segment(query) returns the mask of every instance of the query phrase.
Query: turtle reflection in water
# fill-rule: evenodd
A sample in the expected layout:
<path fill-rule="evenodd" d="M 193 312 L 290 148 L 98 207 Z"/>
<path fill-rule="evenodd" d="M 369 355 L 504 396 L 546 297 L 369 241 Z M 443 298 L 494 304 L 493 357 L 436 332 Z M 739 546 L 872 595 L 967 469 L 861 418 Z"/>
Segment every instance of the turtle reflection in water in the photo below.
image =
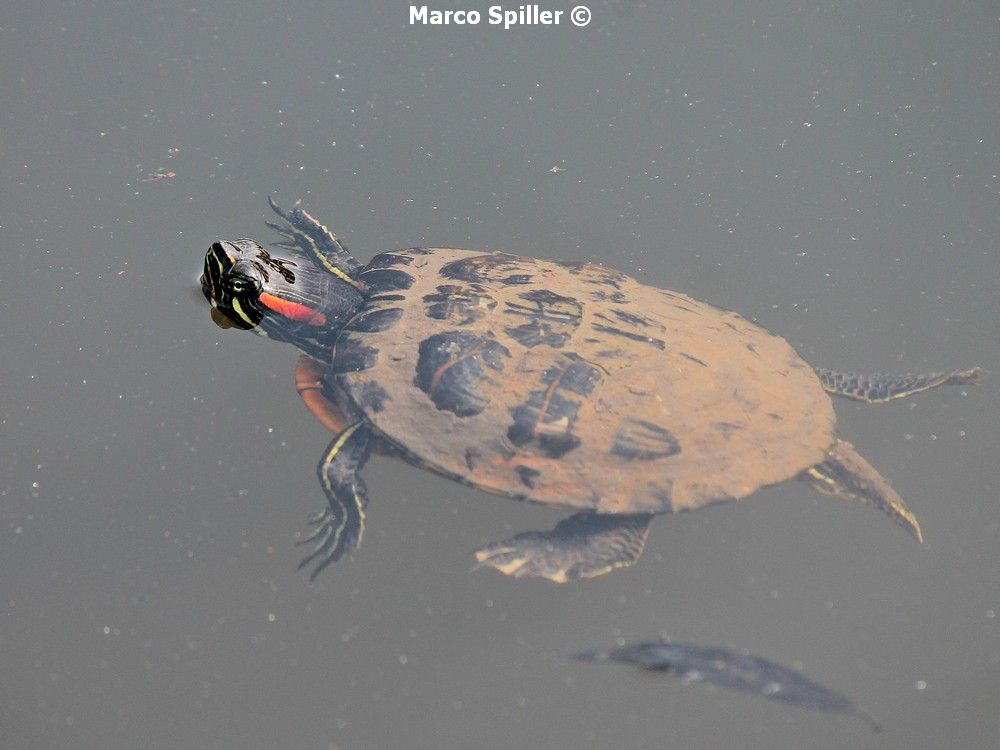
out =
<path fill-rule="evenodd" d="M 677 642 L 645 642 L 625 646 L 608 651 L 587 651 L 573 655 L 578 660 L 592 662 L 613 661 L 632 664 L 646 670 L 674 673 L 689 682 L 703 681 L 746 692 L 757 694 L 769 699 L 804 708 L 828 712 L 855 715 L 867 722 L 874 731 L 880 731 L 880 726 L 871 716 L 859 710 L 853 702 L 845 696 L 810 680 L 795 671 L 763 658 L 728 651 L 724 649 Z"/>
<path fill-rule="evenodd" d="M 830 393 L 875 404 L 943 385 L 971 383 L 978 369 L 912 376 L 860 375 L 810 368 L 787 342 L 738 316 L 678 293 L 645 286 L 619 272 L 594 264 L 543 261 L 504 253 L 421 247 L 382 253 L 363 266 L 327 228 L 301 209 L 285 210 L 272 203 L 284 241 L 271 251 L 252 239 L 222 240 L 207 250 L 201 284 L 216 322 L 294 344 L 303 353 L 296 372 L 297 388 L 314 416 L 336 433 L 318 469 L 328 505 L 314 520 L 313 550 L 302 565 L 313 564 L 312 576 L 359 546 L 368 496 L 359 472 L 375 445 L 445 476 L 498 495 L 578 510 L 549 531 L 523 533 L 477 551 L 478 563 L 515 576 L 541 576 L 557 582 L 597 576 L 637 561 L 653 516 L 743 498 L 768 485 L 798 477 L 822 492 L 876 506 L 921 540 L 920 525 L 887 481 L 836 433 Z"/>

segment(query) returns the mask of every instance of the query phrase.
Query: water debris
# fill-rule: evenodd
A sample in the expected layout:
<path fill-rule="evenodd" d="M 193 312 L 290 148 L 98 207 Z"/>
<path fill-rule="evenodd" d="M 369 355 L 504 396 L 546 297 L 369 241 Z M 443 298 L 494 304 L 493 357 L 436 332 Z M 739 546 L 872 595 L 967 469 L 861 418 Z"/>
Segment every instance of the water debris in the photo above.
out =
<path fill-rule="evenodd" d="M 149 182 L 166 179 L 171 179 L 177 176 L 176 172 L 170 171 L 165 171 L 161 169 L 154 172 L 150 172 L 145 179 L 141 180 L 144 182 Z"/>
<path fill-rule="evenodd" d="M 585 651 L 572 655 L 575 659 L 587 662 L 613 661 L 632 664 L 646 670 L 677 674 L 686 682 L 703 681 L 754 694 L 802 708 L 856 716 L 866 722 L 875 733 L 881 731 L 880 725 L 868 714 L 862 711 L 847 697 L 810 680 L 795 671 L 768 660 L 719 648 L 676 642 L 645 642 L 625 646 L 608 651 Z"/>

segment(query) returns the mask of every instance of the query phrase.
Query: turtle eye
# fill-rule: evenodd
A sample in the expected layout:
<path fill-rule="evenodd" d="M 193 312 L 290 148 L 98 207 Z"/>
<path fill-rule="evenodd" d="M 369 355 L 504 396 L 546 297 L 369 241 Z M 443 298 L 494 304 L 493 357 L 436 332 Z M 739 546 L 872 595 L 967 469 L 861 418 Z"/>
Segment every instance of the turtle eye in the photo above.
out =
<path fill-rule="evenodd" d="M 225 279 L 225 289 L 234 296 L 240 297 L 248 294 L 255 290 L 255 285 L 251 280 L 245 277 L 237 275 L 231 275 Z"/>

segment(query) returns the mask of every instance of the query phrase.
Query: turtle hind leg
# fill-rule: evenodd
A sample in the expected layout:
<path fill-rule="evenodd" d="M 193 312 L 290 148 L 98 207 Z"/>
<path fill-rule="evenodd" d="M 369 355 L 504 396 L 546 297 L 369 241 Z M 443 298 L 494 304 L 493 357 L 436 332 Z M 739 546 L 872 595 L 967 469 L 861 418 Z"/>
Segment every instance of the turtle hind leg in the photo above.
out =
<path fill-rule="evenodd" d="M 907 396 L 944 385 L 954 385 L 972 383 L 976 381 L 983 372 L 979 367 L 968 370 L 911 375 L 895 376 L 878 373 L 867 375 L 817 368 L 816 372 L 820 379 L 824 389 L 831 394 L 871 403 L 880 403 Z"/>
<path fill-rule="evenodd" d="M 800 477 L 820 492 L 853 500 L 880 509 L 908 531 L 922 544 L 923 538 L 921 528 L 913 513 L 907 508 L 900 497 L 877 471 L 855 451 L 853 445 L 839 438 L 828 453 L 826 460 L 802 472 Z"/>
<path fill-rule="evenodd" d="M 505 574 L 519 578 L 525 576 L 543 577 L 558 583 L 603 575 L 614 569 L 631 565 L 638 559 L 645 545 L 652 514 L 612 515 L 582 512 L 561 521 L 550 531 L 521 533 L 505 541 L 488 545 L 476 552 L 477 568 L 489 566 Z"/>

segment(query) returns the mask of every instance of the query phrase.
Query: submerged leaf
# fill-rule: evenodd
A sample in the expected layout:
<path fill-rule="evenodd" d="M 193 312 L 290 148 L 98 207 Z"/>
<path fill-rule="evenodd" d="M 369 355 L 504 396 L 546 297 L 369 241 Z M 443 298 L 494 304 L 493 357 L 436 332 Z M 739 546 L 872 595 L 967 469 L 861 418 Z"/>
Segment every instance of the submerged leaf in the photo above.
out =
<path fill-rule="evenodd" d="M 808 679 L 797 672 L 765 659 L 733 652 L 723 649 L 676 642 L 647 642 L 627 645 L 610 651 L 590 651 L 574 654 L 575 659 L 591 662 L 612 661 L 632 664 L 644 669 L 675 673 L 686 681 L 704 681 L 751 693 L 799 707 L 822 711 L 855 715 L 868 723 L 875 732 L 880 731 L 880 726 L 872 717 L 858 709 L 852 701 L 845 696 Z"/>

